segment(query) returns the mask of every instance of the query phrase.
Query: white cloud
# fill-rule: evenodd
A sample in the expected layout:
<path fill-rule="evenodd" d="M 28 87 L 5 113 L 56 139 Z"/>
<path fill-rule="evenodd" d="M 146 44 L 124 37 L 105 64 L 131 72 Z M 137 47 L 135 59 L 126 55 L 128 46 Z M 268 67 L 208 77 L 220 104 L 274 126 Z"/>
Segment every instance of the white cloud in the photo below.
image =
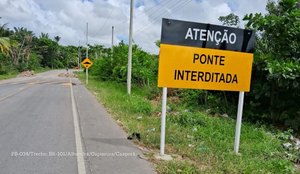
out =
<path fill-rule="evenodd" d="M 78 45 L 78 41 L 81 40 L 81 43 L 85 43 L 86 22 L 89 22 L 89 42 L 92 44 L 102 44 L 109 47 L 111 43 L 111 27 L 115 25 L 115 45 L 121 39 L 128 40 L 129 10 L 130 0 L 95 0 L 91 1 L 83 0 L 50 0 L 1 0 L 0 3 L 0 23 L 9 23 L 9 27 L 25 27 L 33 31 L 38 36 L 42 32 L 49 33 L 52 38 L 57 35 L 61 36 L 61 43 L 67 45 Z M 265 7 L 267 0 L 255 0 L 251 1 L 243 0 L 217 0 L 213 1 L 205 0 L 146 0 L 136 0 L 134 20 L 134 41 L 144 49 L 150 52 L 157 53 L 158 49 L 154 43 L 156 40 L 160 39 L 161 25 L 161 17 L 200 22 L 219 24 L 218 17 L 222 15 L 226 15 L 232 12 L 237 14 L 242 18 L 246 13 L 265 12 Z"/>

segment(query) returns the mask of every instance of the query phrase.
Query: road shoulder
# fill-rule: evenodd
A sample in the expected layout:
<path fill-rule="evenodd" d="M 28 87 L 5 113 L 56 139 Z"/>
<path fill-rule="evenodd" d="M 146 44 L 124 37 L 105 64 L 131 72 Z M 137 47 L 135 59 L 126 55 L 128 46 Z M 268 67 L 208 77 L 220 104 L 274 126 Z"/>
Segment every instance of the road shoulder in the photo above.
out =
<path fill-rule="evenodd" d="M 127 140 L 127 135 L 111 117 L 105 109 L 87 89 L 82 85 L 78 79 L 73 79 L 73 87 L 77 106 L 81 129 L 84 147 L 85 148 L 86 156 L 85 155 L 87 169 L 91 173 L 126 173 L 130 174 L 135 173 L 156 173 L 151 163 L 141 158 L 143 154 L 131 141 Z"/>

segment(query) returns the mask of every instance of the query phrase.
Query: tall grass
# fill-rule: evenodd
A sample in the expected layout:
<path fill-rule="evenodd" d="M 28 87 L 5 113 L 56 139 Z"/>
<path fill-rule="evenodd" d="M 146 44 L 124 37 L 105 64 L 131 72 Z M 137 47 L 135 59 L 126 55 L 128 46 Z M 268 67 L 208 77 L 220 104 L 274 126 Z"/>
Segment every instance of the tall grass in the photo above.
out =
<path fill-rule="evenodd" d="M 141 133 L 141 141 L 137 143 L 150 149 L 149 157 L 152 162 L 156 163 L 158 172 L 163 173 L 256 173 L 285 173 L 296 173 L 293 167 L 293 163 L 287 160 L 279 139 L 273 134 L 261 126 L 243 123 L 242 128 L 240 150 L 240 154 L 237 155 L 233 153 L 233 149 L 235 126 L 235 121 L 229 118 L 216 117 L 197 111 L 190 111 L 181 104 L 169 102 L 170 108 L 167 114 L 166 141 L 166 153 L 173 155 L 174 160 L 168 162 L 158 161 L 152 156 L 159 151 L 160 123 L 160 110 L 161 106 L 160 101 L 151 101 L 147 99 L 149 88 L 133 88 L 130 97 L 126 92 L 126 85 L 121 83 L 99 81 L 96 77 L 90 77 L 88 88 L 92 91 L 111 113 L 115 119 L 121 123 L 126 131 L 130 134 L 136 132 Z M 83 75 L 79 75 L 80 79 L 83 80 Z"/>

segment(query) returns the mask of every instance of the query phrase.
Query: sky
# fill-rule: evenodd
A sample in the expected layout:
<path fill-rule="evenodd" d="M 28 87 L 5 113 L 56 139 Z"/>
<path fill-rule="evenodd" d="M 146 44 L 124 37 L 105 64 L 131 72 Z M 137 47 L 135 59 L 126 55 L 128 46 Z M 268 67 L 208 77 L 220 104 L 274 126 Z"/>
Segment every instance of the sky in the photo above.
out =
<path fill-rule="evenodd" d="M 51 38 L 57 36 L 61 37 L 60 43 L 64 45 L 73 45 L 77 46 L 86 44 L 86 23 L 88 23 L 88 40 L 89 44 L 99 44 L 110 48 L 112 41 L 112 26 L 114 26 L 114 45 L 116 45 L 122 40 L 128 44 L 129 23 L 130 13 L 130 0 L 0 0 L 0 24 L 7 23 L 8 28 L 19 27 L 24 27 L 34 32 L 37 37 L 42 33 L 48 33 Z M 221 24 L 218 20 L 218 16 L 224 16 L 230 13 L 235 13 L 242 19 L 245 14 L 261 12 L 266 13 L 265 7 L 268 0 L 171 0 L 134 0 L 133 35 L 133 41 L 146 51 L 152 53 L 157 54 L 159 50 L 154 42 L 160 39 L 161 27 L 161 19 L 166 18 L 204 23 Z"/>

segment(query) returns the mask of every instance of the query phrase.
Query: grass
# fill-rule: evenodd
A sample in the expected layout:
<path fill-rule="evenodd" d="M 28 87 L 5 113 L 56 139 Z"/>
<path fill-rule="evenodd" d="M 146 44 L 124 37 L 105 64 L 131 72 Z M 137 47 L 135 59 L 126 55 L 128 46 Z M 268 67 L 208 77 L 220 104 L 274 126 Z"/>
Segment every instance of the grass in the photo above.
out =
<path fill-rule="evenodd" d="M 263 173 L 261 174 L 270 173 L 300 173 L 293 170 L 293 164 L 284 157 L 285 155 L 279 139 L 265 128 L 261 126 L 243 123 L 241 135 L 240 155 L 233 154 L 233 149 L 235 126 L 235 121 L 231 119 L 218 117 L 210 116 L 198 111 L 188 111 L 182 104 L 170 101 L 168 101 L 169 110 L 167 114 L 166 141 L 166 154 L 171 154 L 175 159 L 171 161 L 158 161 L 152 156 L 159 151 L 160 131 L 160 118 L 161 100 L 152 101 L 148 100 L 149 88 L 140 89 L 142 88 L 133 87 L 131 96 L 127 96 L 125 84 L 121 84 L 113 82 L 105 82 L 97 80 L 96 77 L 90 76 L 88 87 L 104 105 L 118 122 L 120 122 L 125 130 L 130 134 L 136 132 L 141 133 L 141 140 L 138 144 L 151 150 L 148 155 L 150 161 L 154 162 L 159 173 L 234 173 Z M 79 77 L 84 83 L 84 75 L 79 73 Z"/>
<path fill-rule="evenodd" d="M 48 68 L 43 68 L 41 67 L 35 70 L 34 71 L 35 75 L 37 73 L 40 73 L 52 70 L 53 69 L 46 67 Z"/>
<path fill-rule="evenodd" d="M 0 75 L 0 80 L 10 79 L 11 78 L 15 78 L 17 75 L 17 73 L 13 72 L 15 73 L 11 73 L 5 74 Z"/>

